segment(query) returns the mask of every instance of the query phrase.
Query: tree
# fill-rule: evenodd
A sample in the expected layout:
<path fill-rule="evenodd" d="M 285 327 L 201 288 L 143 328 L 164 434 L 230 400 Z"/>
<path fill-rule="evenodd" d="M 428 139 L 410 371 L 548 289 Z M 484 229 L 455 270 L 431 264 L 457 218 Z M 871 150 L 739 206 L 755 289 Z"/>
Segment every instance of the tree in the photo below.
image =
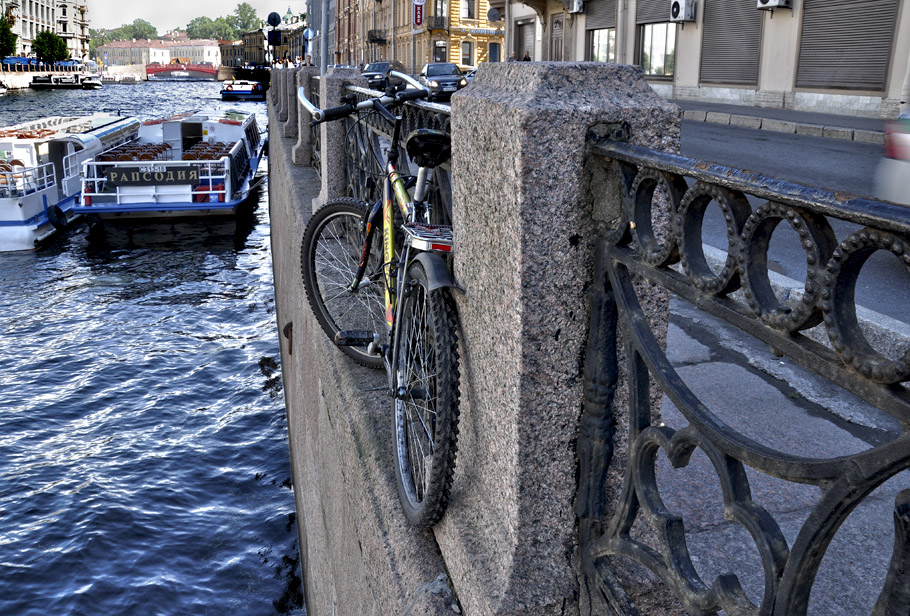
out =
<path fill-rule="evenodd" d="M 130 25 L 122 26 L 122 29 L 128 29 L 130 36 L 125 37 L 129 39 L 147 39 L 149 40 L 158 38 L 157 28 L 147 21 L 142 19 L 135 19 Z"/>
<path fill-rule="evenodd" d="M 32 49 L 38 58 L 46 63 L 51 63 L 68 59 L 69 55 L 69 51 L 63 39 L 57 35 L 49 31 L 42 31 L 37 34 L 32 44 Z"/>
<path fill-rule="evenodd" d="M 239 34 L 236 27 L 233 19 L 229 17 L 218 17 L 213 24 L 213 30 L 211 38 L 222 40 L 235 40 L 239 38 Z"/>
<path fill-rule="evenodd" d="M 16 49 L 16 41 L 18 37 L 12 32 L 8 21 L 4 18 L 0 17 L 0 59 L 13 55 Z"/>
<path fill-rule="evenodd" d="M 254 8 L 248 2 L 242 2 L 235 8 L 233 16 L 234 25 L 239 34 L 259 29 L 261 21 L 257 16 Z"/>
<path fill-rule="evenodd" d="M 211 35 L 214 29 L 214 22 L 211 18 L 204 16 L 203 16 L 192 19 L 187 25 L 186 31 L 188 36 L 192 39 L 211 38 Z"/>

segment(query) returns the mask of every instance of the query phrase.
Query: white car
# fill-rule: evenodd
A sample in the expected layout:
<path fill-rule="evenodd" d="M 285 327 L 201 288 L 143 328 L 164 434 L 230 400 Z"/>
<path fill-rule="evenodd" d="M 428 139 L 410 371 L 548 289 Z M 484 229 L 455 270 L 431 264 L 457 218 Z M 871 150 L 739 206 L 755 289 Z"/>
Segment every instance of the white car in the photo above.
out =
<path fill-rule="evenodd" d="M 883 200 L 906 205 L 910 205 L 910 113 L 905 113 L 895 120 L 889 121 L 886 126 L 884 155 L 877 168 L 875 182 L 876 198 Z"/>

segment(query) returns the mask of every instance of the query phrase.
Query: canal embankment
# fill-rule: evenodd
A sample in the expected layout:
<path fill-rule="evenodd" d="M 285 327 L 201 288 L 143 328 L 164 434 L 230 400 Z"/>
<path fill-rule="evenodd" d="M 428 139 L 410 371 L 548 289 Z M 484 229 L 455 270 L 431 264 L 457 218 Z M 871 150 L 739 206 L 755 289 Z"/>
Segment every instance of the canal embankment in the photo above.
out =
<path fill-rule="evenodd" d="M 284 137 L 274 108 L 270 103 L 269 188 L 273 262 L 276 292 L 276 315 L 282 349 L 282 364 L 297 509 L 303 583 L 307 588 L 308 614 L 452 614 L 455 601 L 448 588 L 443 560 L 432 532 L 410 529 L 401 514 L 395 484 L 390 443 L 392 439 L 391 401 L 379 390 L 385 381 L 383 373 L 355 365 L 340 354 L 322 332 L 309 308 L 301 279 L 299 261 L 301 237 L 320 192 L 320 180 L 310 166 L 295 166 L 291 156 L 298 137 Z"/>

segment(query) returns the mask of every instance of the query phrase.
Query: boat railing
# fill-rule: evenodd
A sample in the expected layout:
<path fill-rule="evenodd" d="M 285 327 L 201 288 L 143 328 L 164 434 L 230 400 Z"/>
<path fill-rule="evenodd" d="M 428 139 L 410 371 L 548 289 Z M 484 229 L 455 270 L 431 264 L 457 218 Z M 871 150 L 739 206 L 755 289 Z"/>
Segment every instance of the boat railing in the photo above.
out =
<path fill-rule="evenodd" d="M 231 164 L 226 156 L 218 160 L 195 160 L 107 161 L 91 160 L 83 163 L 83 205 L 107 203 L 171 203 L 185 201 L 200 203 L 228 201 L 232 192 Z"/>
<path fill-rule="evenodd" d="M 13 166 L 6 164 L 0 164 L 0 198 L 14 198 L 21 197 L 52 187 L 56 186 L 56 177 L 52 162 L 33 167 Z"/>

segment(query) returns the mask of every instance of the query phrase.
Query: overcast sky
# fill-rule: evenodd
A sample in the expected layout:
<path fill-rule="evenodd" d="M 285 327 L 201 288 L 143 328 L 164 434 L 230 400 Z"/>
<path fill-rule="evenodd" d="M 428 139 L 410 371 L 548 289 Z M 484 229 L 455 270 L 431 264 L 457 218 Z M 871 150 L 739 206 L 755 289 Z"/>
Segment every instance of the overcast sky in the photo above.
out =
<path fill-rule="evenodd" d="M 160 35 L 177 27 L 185 28 L 187 23 L 198 16 L 206 16 L 213 19 L 231 14 L 242 0 L 155 0 L 140 2 L 132 2 L 121 0 L 87 0 L 90 27 L 111 29 L 130 23 L 139 18 L 146 20 L 156 27 Z M 289 7 L 294 14 L 304 13 L 306 9 L 305 0 L 245 0 L 256 9 L 258 17 L 265 20 L 270 12 L 276 12 L 283 16 Z"/>

